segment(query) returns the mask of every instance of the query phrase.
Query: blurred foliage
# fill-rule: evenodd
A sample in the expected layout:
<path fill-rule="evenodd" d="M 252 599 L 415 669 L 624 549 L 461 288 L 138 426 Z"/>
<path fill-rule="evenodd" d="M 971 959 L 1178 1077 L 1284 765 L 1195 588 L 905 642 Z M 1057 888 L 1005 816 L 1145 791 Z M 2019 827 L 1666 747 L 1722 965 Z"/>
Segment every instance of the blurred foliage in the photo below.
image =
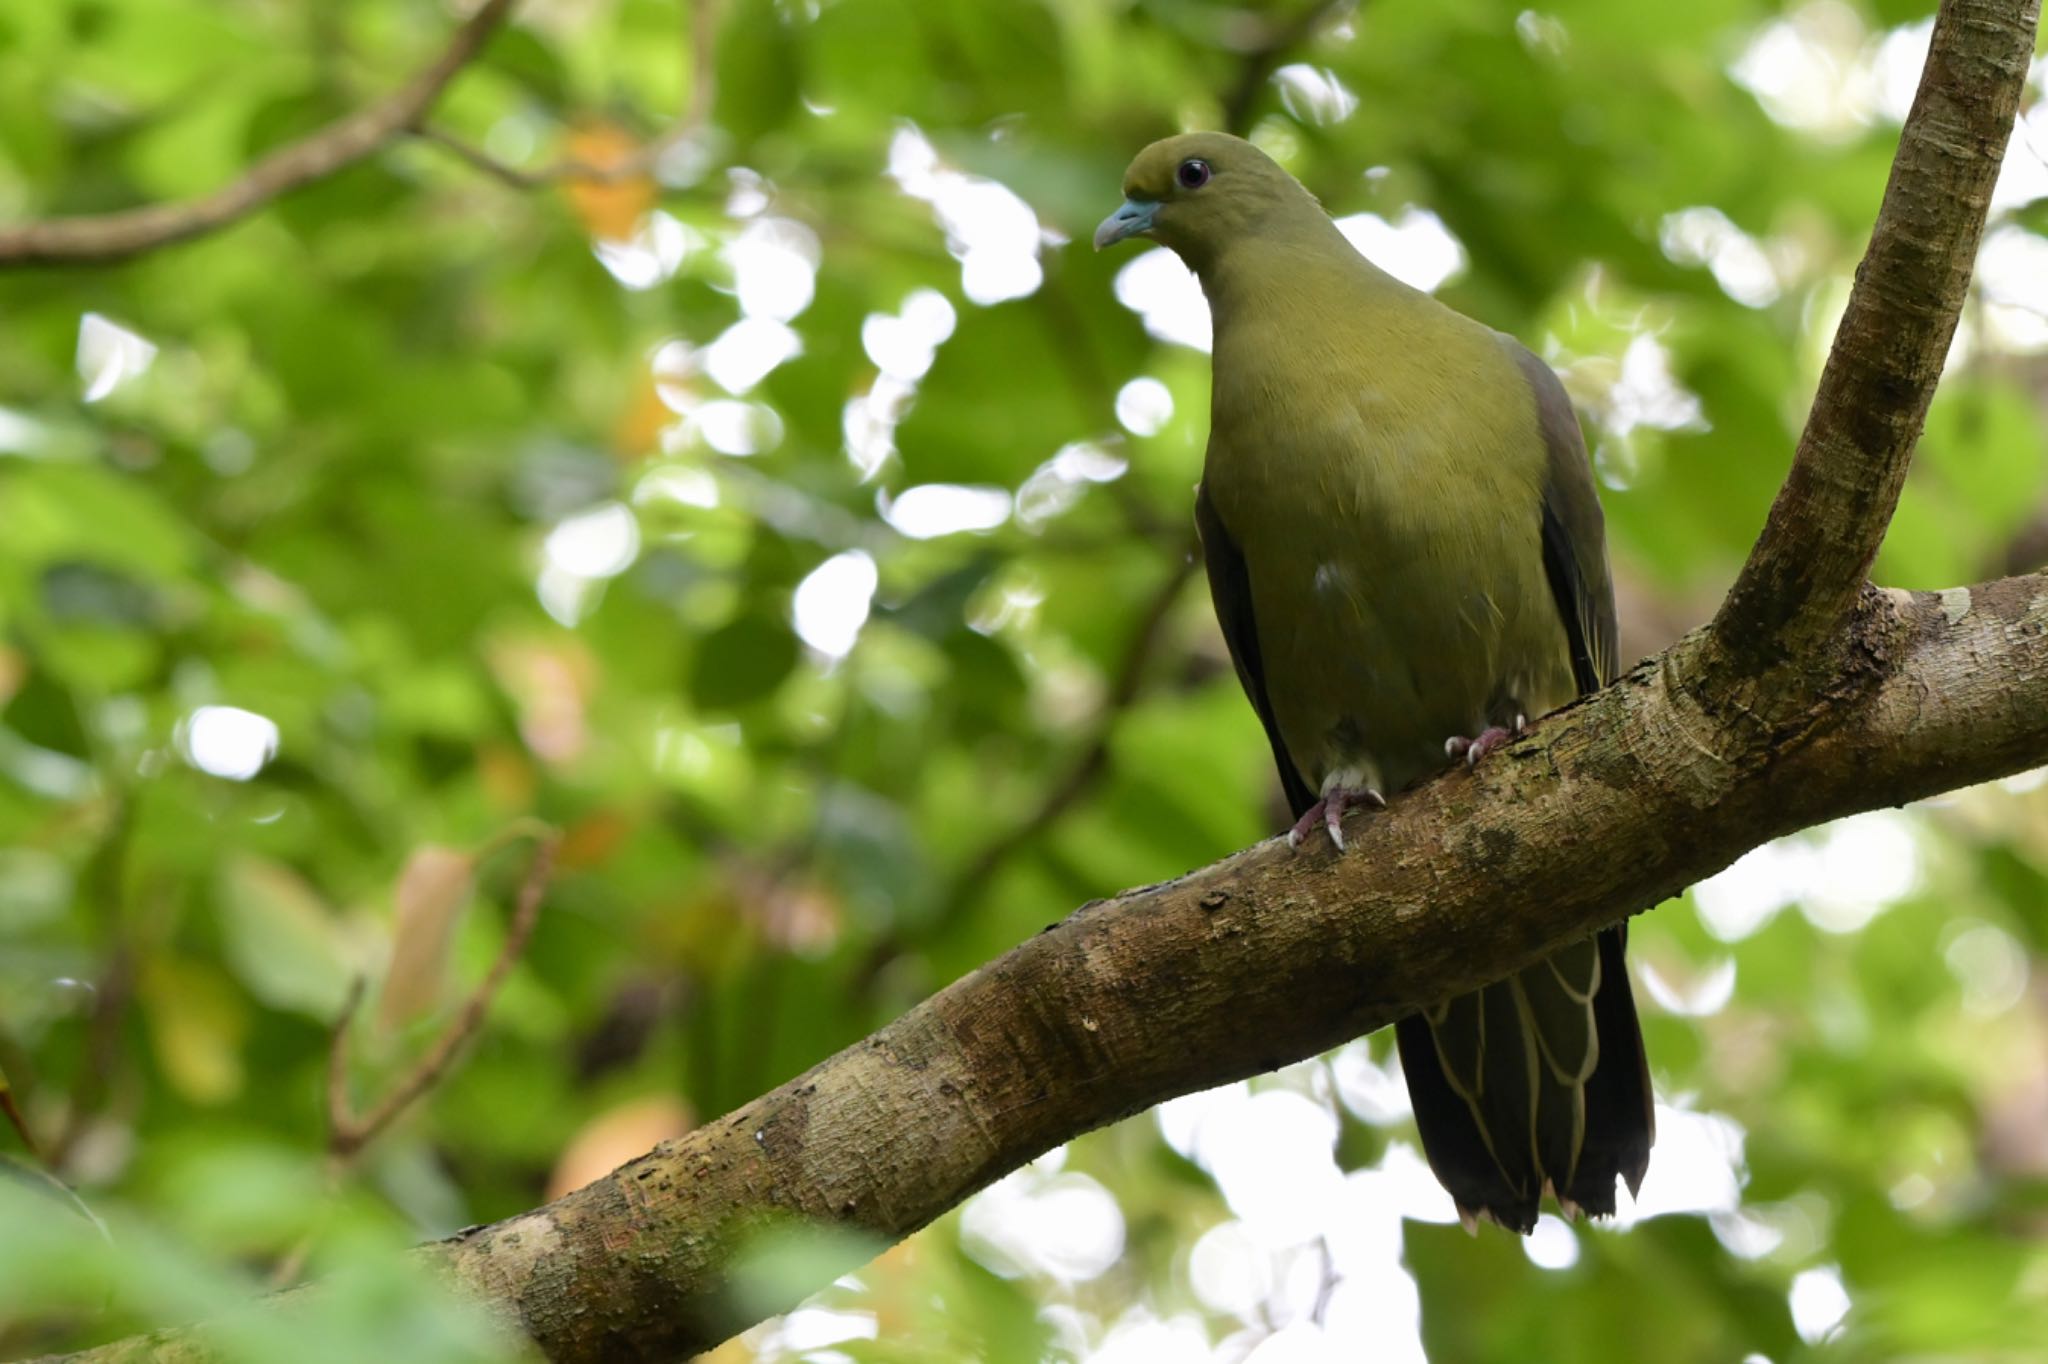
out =
<path fill-rule="evenodd" d="M 1117 293 L 1130 258 L 1085 249 L 1133 149 L 1249 95 L 1250 131 L 1341 215 L 1432 211 L 1465 253 L 1442 296 L 1549 355 L 1589 418 L 1633 648 L 1654 648 L 1702 615 L 1762 524 L 1882 188 L 1925 0 L 1842 3 L 1376 0 L 1269 54 L 1290 13 L 1192 0 L 729 0 L 693 33 L 685 0 L 531 0 L 441 101 L 433 128 L 527 173 L 569 158 L 622 172 L 522 186 L 414 138 L 214 236 L 115 265 L 0 274 L 0 1071 L 76 1204 L 24 1152 L 0 1171 L 0 1355 L 61 1347 L 206 1314 L 300 1273 L 340 1277 L 315 1326 L 247 1326 L 243 1358 L 503 1358 L 508 1348 L 407 1277 L 396 1246 L 523 1209 L 783 1080 L 1086 899 L 1203 864 L 1278 827 L 1268 760 L 1198 589 L 1177 578 L 1205 424 L 1206 358 L 1152 338 Z M 1715 1113 L 1740 1195 L 1574 1238 L 1569 1268 L 1541 1268 L 1511 1239 L 1386 1215 L 1375 1224 L 1419 1288 L 1421 1342 L 1436 1360 L 2034 1359 L 2048 1332 L 2048 795 L 2021 782 L 1779 850 L 1716 892 L 1750 921 L 1668 906 L 1633 930 L 1656 1087 L 1673 1112 Z M 780 1358 L 823 1346 L 867 1360 L 1309 1358 L 1334 1348 L 1344 1254 L 1265 1240 L 1224 1292 L 1195 1273 L 1250 1198 L 1148 1116 L 1078 1142 L 718 1358 Z M 455 19 L 430 0 L 50 0 L 0 11 L 0 221 L 94 212 L 205 191 L 428 62 Z M 1937 588 L 2031 562 L 2045 475 L 2041 304 L 1982 287 L 1878 571 L 1885 583 Z M 546 912 L 463 1064 L 354 1162 L 324 1162 L 328 1031 L 355 976 L 384 981 L 400 912 L 401 994 L 358 1025 L 355 1093 L 384 1093 L 497 953 L 521 871 L 492 841 L 536 817 L 564 833 Z M 1343 1082 L 1387 1053 L 1379 1038 L 1254 1086 L 1321 1116 L 1356 1189 L 1396 1167 L 1413 1134 Z M 2042 275 L 2041 125 L 2016 145 L 1993 236 Z M 1086 1222 L 1107 1260 L 1053 1243 Z M 1692 1171 L 1669 1123 L 1660 1162 Z"/>

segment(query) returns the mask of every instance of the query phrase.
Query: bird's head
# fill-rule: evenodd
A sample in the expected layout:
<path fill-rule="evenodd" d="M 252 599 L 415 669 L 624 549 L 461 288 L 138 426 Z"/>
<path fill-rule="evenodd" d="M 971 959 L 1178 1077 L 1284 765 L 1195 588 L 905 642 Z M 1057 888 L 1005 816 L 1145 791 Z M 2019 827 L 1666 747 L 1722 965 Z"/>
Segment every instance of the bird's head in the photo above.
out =
<path fill-rule="evenodd" d="M 1148 236 L 1173 250 L 1198 271 L 1232 241 L 1296 221 L 1316 222 L 1323 218 L 1319 205 L 1301 184 L 1252 143 L 1224 133 L 1202 132 L 1175 136 L 1153 143 L 1138 154 L 1123 177 L 1124 204 L 1098 227 L 1093 240 L 1097 250 L 1130 237 Z"/>

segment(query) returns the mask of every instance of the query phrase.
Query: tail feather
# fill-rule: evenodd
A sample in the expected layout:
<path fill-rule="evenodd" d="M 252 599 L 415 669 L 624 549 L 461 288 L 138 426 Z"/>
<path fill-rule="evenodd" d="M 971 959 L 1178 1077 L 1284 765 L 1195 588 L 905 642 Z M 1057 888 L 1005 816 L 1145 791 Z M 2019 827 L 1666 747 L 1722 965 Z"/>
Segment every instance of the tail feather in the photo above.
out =
<path fill-rule="evenodd" d="M 1520 1232 L 1533 1230 L 1542 1194 L 1553 1191 L 1562 1204 L 1599 1216 L 1614 1212 L 1616 1177 L 1637 1189 L 1646 1166 L 1652 1133 L 1650 1091 L 1641 1039 L 1625 966 L 1623 930 L 1615 928 L 1506 980 L 1399 1022 L 1397 1036 L 1420 1134 L 1432 1168 L 1467 1217 L 1486 1217 Z"/>
<path fill-rule="evenodd" d="M 1586 1085 L 1587 1137 L 1575 1179 L 1566 1188 L 1567 1196 L 1590 1214 L 1605 1215 L 1613 1213 L 1615 1178 L 1625 1181 L 1632 1195 L 1640 1191 L 1654 1137 L 1654 1107 L 1646 1057 L 1625 964 L 1626 926 L 1601 933 L 1599 943 L 1605 978 L 1594 1004 L 1602 1049 L 1601 1061 Z"/>
<path fill-rule="evenodd" d="M 1534 1228 L 1540 1191 L 1525 1180 L 1517 1182 L 1489 1148 L 1485 1131 L 1472 1115 L 1465 1098 L 1452 1087 L 1441 1060 L 1429 1021 L 1420 1014 L 1399 1020 L 1396 1027 L 1398 1045 L 1425 1154 L 1434 1173 L 1453 1198 L 1463 1216 L 1486 1215 L 1509 1229 L 1526 1232 Z"/>

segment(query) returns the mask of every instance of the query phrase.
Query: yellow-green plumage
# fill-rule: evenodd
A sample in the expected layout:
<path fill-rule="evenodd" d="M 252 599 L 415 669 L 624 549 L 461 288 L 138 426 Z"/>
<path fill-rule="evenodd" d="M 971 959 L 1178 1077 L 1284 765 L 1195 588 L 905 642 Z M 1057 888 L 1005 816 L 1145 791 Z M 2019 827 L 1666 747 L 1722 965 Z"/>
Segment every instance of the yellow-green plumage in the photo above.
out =
<path fill-rule="evenodd" d="M 1257 241 L 1224 260 L 1214 273 L 1215 377 L 1204 487 L 1246 559 L 1269 570 L 1252 576 L 1253 605 L 1269 678 L 1273 710 L 1287 748 L 1312 788 L 1348 766 L 1362 766 L 1366 785 L 1394 790 L 1442 767 L 1447 736 L 1478 734 L 1495 720 L 1503 687 L 1533 716 L 1575 695 L 1566 642 L 1541 566 L 1538 517 L 1513 513 L 1538 506 L 1545 462 L 1533 401 L 1500 337 L 1371 267 L 1318 211 L 1333 246 L 1322 252 L 1269 252 Z M 1477 394 L 1499 394 L 1508 401 L 1472 401 Z"/>
<path fill-rule="evenodd" d="M 1333 790 L 1394 791 L 1446 766 L 1446 739 L 1515 726 L 1612 677 L 1615 629 L 1598 506 L 1577 425 L 1555 377 L 1517 343 L 1388 276 L 1358 254 L 1303 187 L 1250 144 L 1218 134 L 1193 134 L 1147 147 L 1125 178 L 1126 205 L 1097 233 L 1098 244 L 1141 233 L 1172 247 L 1198 274 L 1211 306 L 1214 334 L 1211 433 L 1197 510 L 1217 611 L 1247 693 L 1267 730 L 1294 813 L 1305 815 Z M 1648 1085 L 1617 931 L 1400 1025 L 1401 1049 L 1429 1159 L 1463 1210 L 1527 1231 L 1546 1189 L 1569 1207 L 1612 1211 L 1616 1176 L 1639 1182 L 1650 1142 Z"/>

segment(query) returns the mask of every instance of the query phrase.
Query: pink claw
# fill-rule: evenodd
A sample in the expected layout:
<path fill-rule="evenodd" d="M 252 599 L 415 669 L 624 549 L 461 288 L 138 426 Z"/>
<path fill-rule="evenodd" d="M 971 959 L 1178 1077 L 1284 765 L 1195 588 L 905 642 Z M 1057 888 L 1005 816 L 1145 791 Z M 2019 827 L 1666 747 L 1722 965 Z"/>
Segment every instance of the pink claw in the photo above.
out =
<path fill-rule="evenodd" d="M 1526 717 L 1517 715 L 1513 728 L 1497 726 L 1489 727 L 1473 738 L 1454 736 L 1445 742 L 1445 754 L 1452 759 L 1462 758 L 1468 767 L 1476 765 L 1483 757 L 1519 737 L 1526 728 Z"/>
<path fill-rule="evenodd" d="M 1342 817 L 1347 809 L 1360 808 L 1385 809 L 1386 801 L 1379 791 L 1369 788 L 1334 787 L 1300 817 L 1288 834 L 1290 847 L 1297 847 L 1320 826 L 1326 830 L 1334 846 L 1341 852 L 1345 846 L 1341 828 Z"/>

